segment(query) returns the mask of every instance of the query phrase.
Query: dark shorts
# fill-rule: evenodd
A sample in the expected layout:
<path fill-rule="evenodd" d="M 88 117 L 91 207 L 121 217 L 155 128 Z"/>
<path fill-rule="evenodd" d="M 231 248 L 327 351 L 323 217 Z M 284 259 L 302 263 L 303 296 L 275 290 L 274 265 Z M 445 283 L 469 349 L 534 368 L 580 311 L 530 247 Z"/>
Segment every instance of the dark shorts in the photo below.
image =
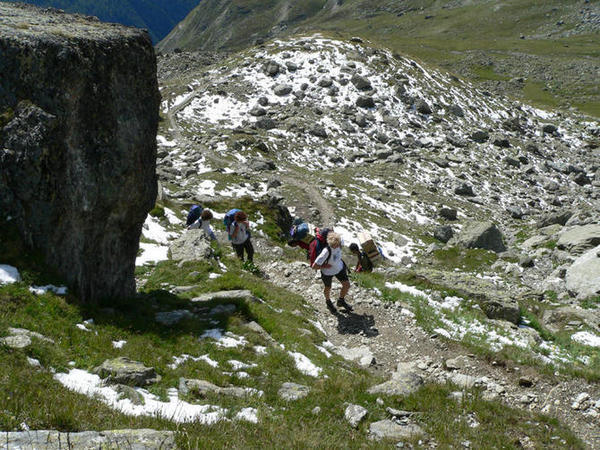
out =
<path fill-rule="evenodd" d="M 331 287 L 332 285 L 332 280 L 334 276 L 341 282 L 347 281 L 349 280 L 347 270 L 345 263 L 344 263 L 343 267 L 337 274 L 333 275 L 325 275 L 321 272 L 321 278 L 326 288 L 327 287 Z"/>

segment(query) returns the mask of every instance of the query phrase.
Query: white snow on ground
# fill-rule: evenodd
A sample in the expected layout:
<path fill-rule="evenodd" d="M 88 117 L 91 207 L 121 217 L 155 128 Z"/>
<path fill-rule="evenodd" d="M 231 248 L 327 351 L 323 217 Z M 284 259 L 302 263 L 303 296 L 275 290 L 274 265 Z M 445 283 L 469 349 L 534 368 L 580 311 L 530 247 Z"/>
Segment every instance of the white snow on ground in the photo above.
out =
<path fill-rule="evenodd" d="M 39 360 L 34 358 L 28 357 L 27 356 L 27 361 L 32 367 L 41 368 L 42 366 Z"/>
<path fill-rule="evenodd" d="M 244 420 L 253 423 L 258 423 L 258 410 L 254 408 L 249 407 L 243 409 L 239 412 L 236 414 L 235 419 L 238 420 Z"/>
<path fill-rule="evenodd" d="M 150 215 L 148 215 L 143 225 L 142 229 L 142 233 L 145 238 L 161 244 L 167 244 L 169 240 L 178 236 L 177 233 L 168 231 L 159 223 L 159 219 Z"/>
<path fill-rule="evenodd" d="M 203 180 L 202 182 L 197 185 L 197 191 L 199 195 L 204 196 L 216 196 L 215 189 L 217 182 L 213 180 Z"/>
<path fill-rule="evenodd" d="M 29 287 L 29 291 L 37 295 L 42 295 L 48 292 L 51 292 L 57 295 L 67 295 L 67 287 L 63 286 L 59 287 L 52 285 L 46 285 L 44 286 L 33 286 Z"/>
<path fill-rule="evenodd" d="M 301 372 L 305 374 L 310 376 L 317 377 L 322 373 L 322 369 L 313 364 L 306 356 L 298 352 L 294 352 L 288 351 L 288 354 L 294 358 L 296 364 L 296 368 Z"/>
<path fill-rule="evenodd" d="M 432 296 L 414 287 L 405 285 L 399 282 L 386 282 L 386 288 L 396 289 L 426 301 L 429 307 L 433 308 L 442 327 L 436 327 L 433 331 L 449 339 L 460 341 L 467 339 L 478 341 L 486 345 L 494 351 L 499 351 L 506 346 L 514 346 L 525 349 L 533 347 L 532 338 L 525 327 L 513 328 L 498 328 L 490 323 L 468 318 L 447 316 L 458 309 L 464 301 L 462 298 L 448 296 L 440 301 L 433 300 Z M 533 355 L 546 363 L 563 363 L 567 364 L 574 359 L 567 352 L 556 345 L 543 340 L 539 345 L 540 353 L 532 349 Z"/>
<path fill-rule="evenodd" d="M 581 344 L 592 347 L 600 347 L 600 336 L 594 334 L 589 332 L 577 332 L 572 335 L 571 338 L 574 341 Z"/>
<path fill-rule="evenodd" d="M 179 400 L 177 390 L 173 388 L 167 390 L 168 402 L 160 401 L 156 396 L 141 388 L 134 388 L 144 399 L 144 405 L 135 405 L 128 399 L 119 399 L 119 394 L 110 387 L 103 387 L 101 377 L 79 369 L 73 369 L 66 373 L 61 373 L 54 375 L 55 379 L 69 389 L 98 399 L 109 406 L 126 414 L 136 416 L 156 416 L 179 423 L 186 422 L 198 422 L 204 424 L 213 424 L 224 419 L 227 410 L 217 406 L 209 405 L 197 405 Z"/>
<path fill-rule="evenodd" d="M 180 220 L 172 210 L 168 208 L 164 208 L 165 216 L 171 225 L 179 225 L 183 224 L 183 220 Z"/>
<path fill-rule="evenodd" d="M 171 141 L 167 140 L 164 136 L 158 135 L 157 136 L 157 144 L 160 146 L 169 147 L 173 147 L 177 146 L 177 142 L 175 141 Z"/>
<path fill-rule="evenodd" d="M 147 263 L 152 262 L 156 262 L 163 261 L 168 259 L 168 247 L 163 245 L 146 243 L 141 242 L 140 247 L 143 251 L 141 255 L 136 258 L 136 266 L 141 266 Z"/>
<path fill-rule="evenodd" d="M 198 357 L 194 357 L 190 355 L 186 354 L 182 354 L 181 356 L 173 356 L 173 362 L 167 366 L 172 369 L 175 369 L 184 363 L 188 360 L 196 361 L 204 361 L 212 367 L 218 367 L 218 362 L 210 358 L 209 354 L 202 355 Z"/>
<path fill-rule="evenodd" d="M 414 296 L 418 296 L 428 298 L 430 297 L 427 294 L 412 286 L 406 285 L 400 282 L 393 282 L 395 283 L 385 282 L 385 286 L 390 289 L 395 289 L 401 291 L 399 292 L 407 293 Z"/>
<path fill-rule="evenodd" d="M 12 266 L 4 264 L 0 264 L 0 284 L 10 284 L 21 281 L 21 277 L 19 273 L 18 269 Z"/>
<path fill-rule="evenodd" d="M 230 332 L 226 332 L 220 329 L 216 328 L 207 330 L 200 336 L 200 339 L 210 338 L 216 340 L 215 345 L 228 348 L 235 348 L 233 347 L 243 346 L 247 344 L 247 340 L 242 336 L 238 336 Z"/>
<path fill-rule="evenodd" d="M 233 370 L 249 369 L 255 367 L 257 367 L 257 364 L 252 363 L 250 364 L 246 363 L 236 360 L 228 360 L 229 365 L 231 365 Z"/>
<path fill-rule="evenodd" d="M 119 349 L 123 347 L 127 342 L 126 340 L 120 340 L 116 341 L 112 341 L 112 344 L 113 348 Z"/>
<path fill-rule="evenodd" d="M 267 353 L 267 347 L 258 345 L 257 345 L 255 346 L 254 347 L 254 351 L 258 354 L 262 355 L 266 355 Z"/>
<path fill-rule="evenodd" d="M 324 354 L 328 358 L 330 358 L 332 355 L 328 350 L 321 346 L 316 346 L 316 348 Z"/>

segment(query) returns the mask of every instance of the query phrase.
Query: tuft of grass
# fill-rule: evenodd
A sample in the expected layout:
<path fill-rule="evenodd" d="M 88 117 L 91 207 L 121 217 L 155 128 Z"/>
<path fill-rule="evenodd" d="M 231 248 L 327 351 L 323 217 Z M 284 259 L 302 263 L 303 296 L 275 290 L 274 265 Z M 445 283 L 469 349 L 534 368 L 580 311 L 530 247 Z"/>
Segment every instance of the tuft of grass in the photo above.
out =
<path fill-rule="evenodd" d="M 464 271 L 471 272 L 475 272 L 488 269 L 498 259 L 497 255 L 493 252 L 481 249 L 464 249 L 457 247 L 451 247 L 433 251 L 433 255 L 436 264 L 449 269 L 459 268 Z"/>

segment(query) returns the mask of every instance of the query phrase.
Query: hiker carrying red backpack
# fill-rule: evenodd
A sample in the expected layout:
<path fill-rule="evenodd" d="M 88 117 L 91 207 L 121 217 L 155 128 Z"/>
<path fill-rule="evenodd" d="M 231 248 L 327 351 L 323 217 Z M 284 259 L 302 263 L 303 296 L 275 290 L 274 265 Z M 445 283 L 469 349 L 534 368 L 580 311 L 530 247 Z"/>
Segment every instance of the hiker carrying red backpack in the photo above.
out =
<path fill-rule="evenodd" d="M 330 295 L 333 277 L 335 276 L 342 284 L 339 297 L 337 301 L 337 306 L 343 308 L 348 312 L 352 311 L 352 306 L 347 303 L 345 299 L 350 287 L 346 265 L 342 259 L 341 242 L 341 237 L 337 233 L 327 230 L 327 234 L 322 232 L 326 230 L 319 230 L 315 240 L 311 243 L 309 251 L 311 259 L 311 267 L 315 270 L 321 270 L 321 276 L 324 286 L 324 294 L 327 308 L 334 314 L 336 309 L 330 299 Z M 319 246 L 323 248 L 316 254 Z M 313 254 L 317 255 L 313 259 Z M 325 243 L 322 242 L 324 237 Z"/>

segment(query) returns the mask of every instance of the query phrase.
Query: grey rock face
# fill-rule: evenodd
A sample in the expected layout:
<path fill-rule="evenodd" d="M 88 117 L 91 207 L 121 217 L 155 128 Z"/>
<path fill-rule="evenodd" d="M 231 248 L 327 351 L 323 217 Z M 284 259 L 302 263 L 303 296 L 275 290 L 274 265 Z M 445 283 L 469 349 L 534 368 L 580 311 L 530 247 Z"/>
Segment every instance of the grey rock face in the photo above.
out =
<path fill-rule="evenodd" d="M 441 225 L 443 226 L 438 226 L 434 231 L 434 238 L 435 238 L 444 243 L 447 243 L 453 237 L 454 233 L 452 227 L 448 225 Z"/>
<path fill-rule="evenodd" d="M 396 372 L 393 373 L 390 380 L 381 384 L 372 387 L 368 389 L 368 392 L 372 394 L 399 395 L 406 396 L 416 392 L 423 384 L 423 380 L 412 363 L 399 363 Z"/>
<path fill-rule="evenodd" d="M 564 226 L 567 222 L 573 215 L 572 211 L 566 210 L 568 211 L 563 211 L 547 213 L 542 216 L 537 224 L 538 228 L 542 228 L 548 226 L 558 224 Z"/>
<path fill-rule="evenodd" d="M 216 300 L 219 301 L 226 301 L 224 300 L 236 301 L 234 300 L 249 302 L 256 302 L 261 301 L 252 295 L 251 291 L 247 290 L 231 290 L 229 291 L 222 291 L 207 293 L 191 299 L 192 302 L 207 302 Z"/>
<path fill-rule="evenodd" d="M 370 424 L 369 438 L 374 440 L 389 439 L 397 440 L 410 439 L 417 435 L 421 435 L 424 434 L 423 430 L 417 424 L 410 424 L 402 425 L 388 419 L 376 422 Z"/>
<path fill-rule="evenodd" d="M 192 229 L 186 231 L 178 238 L 171 243 L 168 253 L 170 258 L 177 261 L 192 261 L 196 260 L 209 259 L 213 257 L 214 252 L 210 244 L 210 239 L 202 229 Z"/>
<path fill-rule="evenodd" d="M 160 381 L 161 377 L 157 375 L 154 368 L 144 366 L 143 364 L 125 357 L 121 357 L 104 361 L 102 365 L 94 369 L 94 373 L 100 376 L 107 384 L 121 384 L 133 386 L 145 386 Z"/>
<path fill-rule="evenodd" d="M 338 348 L 334 351 L 348 361 L 356 361 L 363 367 L 369 367 L 375 360 L 374 356 L 371 350 L 366 346 L 351 348 L 343 347 L 338 347 Z"/>
<path fill-rule="evenodd" d="M 275 95 L 279 96 L 283 96 L 287 95 L 292 92 L 292 86 L 288 85 L 278 84 L 280 85 L 275 86 L 274 91 Z"/>
<path fill-rule="evenodd" d="M 499 253 L 506 250 L 502 237 L 502 234 L 495 224 L 488 222 L 473 222 L 466 225 L 455 239 L 455 244 L 463 246 L 467 248 L 478 248 L 490 250 Z"/>
<path fill-rule="evenodd" d="M 418 100 L 417 100 L 414 106 L 415 106 L 416 111 L 422 114 L 429 114 L 433 113 L 431 108 L 427 102 L 421 99 L 420 99 Z"/>
<path fill-rule="evenodd" d="M 11 336 L 0 338 L 0 344 L 4 345 L 10 348 L 17 349 L 22 349 L 30 346 L 32 342 L 28 335 L 15 335 Z"/>
<path fill-rule="evenodd" d="M 371 108 L 375 106 L 374 99 L 370 96 L 359 96 L 357 100 L 356 99 L 356 104 L 358 107 L 365 108 Z"/>
<path fill-rule="evenodd" d="M 470 138 L 474 141 L 478 143 L 483 143 L 489 140 L 489 133 L 486 131 L 480 130 L 471 134 Z"/>
<path fill-rule="evenodd" d="M 248 395 L 251 392 L 241 387 L 220 387 L 204 380 L 190 379 L 180 378 L 179 385 L 179 392 L 183 395 L 193 395 L 202 398 L 209 394 L 213 394 L 238 397 L 242 398 Z"/>
<path fill-rule="evenodd" d="M 307 396 L 310 391 L 310 388 L 306 386 L 294 383 L 286 382 L 281 387 L 278 392 L 279 397 L 285 400 L 294 401 Z"/>
<path fill-rule="evenodd" d="M 353 428 L 357 428 L 360 423 L 368 413 L 367 409 L 359 405 L 351 404 L 346 408 L 345 413 L 345 418 L 350 424 Z"/>
<path fill-rule="evenodd" d="M 574 262 L 572 266 L 567 269 L 565 280 L 567 289 L 582 298 L 591 297 L 595 295 L 600 295 L 600 245 L 586 252 Z"/>
<path fill-rule="evenodd" d="M 558 332 L 566 325 L 570 322 L 575 320 L 580 321 L 593 329 L 595 333 L 600 333 L 600 311 L 596 310 L 582 309 L 578 309 L 570 307 L 561 307 L 559 308 L 546 310 L 542 318 L 543 325 L 553 332 Z"/>
<path fill-rule="evenodd" d="M 29 246 L 40 250 L 83 301 L 93 301 L 101 297 L 131 297 L 135 291 L 134 268 L 142 225 L 156 198 L 156 137 L 159 101 L 154 50 L 147 32 L 63 13 L 57 10 L 41 10 L 31 6 L 0 3 L 0 114 L 9 119 L 0 123 L 0 212 L 13 217 L 22 237 Z"/>
<path fill-rule="evenodd" d="M 463 196 L 474 196 L 474 192 L 472 186 L 466 183 L 462 182 L 455 186 L 454 191 L 455 194 Z"/>
<path fill-rule="evenodd" d="M 352 76 L 351 81 L 356 88 L 360 91 L 362 91 L 371 90 L 372 88 L 370 81 L 363 77 L 357 74 L 356 74 Z"/>
<path fill-rule="evenodd" d="M 65 448 L 67 442 L 69 447 L 85 450 L 95 450 L 99 448 L 126 448 L 134 450 L 164 450 L 177 448 L 173 431 L 160 431 L 148 429 L 125 429 L 106 431 L 89 431 L 74 433 L 69 433 L 47 430 L 2 433 L 1 438 L 8 448 L 32 448 L 48 450 L 57 450 Z"/>
<path fill-rule="evenodd" d="M 576 226 L 569 229 L 560 235 L 557 243 L 557 247 L 562 250 L 565 250 L 574 255 L 579 255 L 587 250 L 600 244 L 600 224 L 589 224 L 591 225 Z"/>

